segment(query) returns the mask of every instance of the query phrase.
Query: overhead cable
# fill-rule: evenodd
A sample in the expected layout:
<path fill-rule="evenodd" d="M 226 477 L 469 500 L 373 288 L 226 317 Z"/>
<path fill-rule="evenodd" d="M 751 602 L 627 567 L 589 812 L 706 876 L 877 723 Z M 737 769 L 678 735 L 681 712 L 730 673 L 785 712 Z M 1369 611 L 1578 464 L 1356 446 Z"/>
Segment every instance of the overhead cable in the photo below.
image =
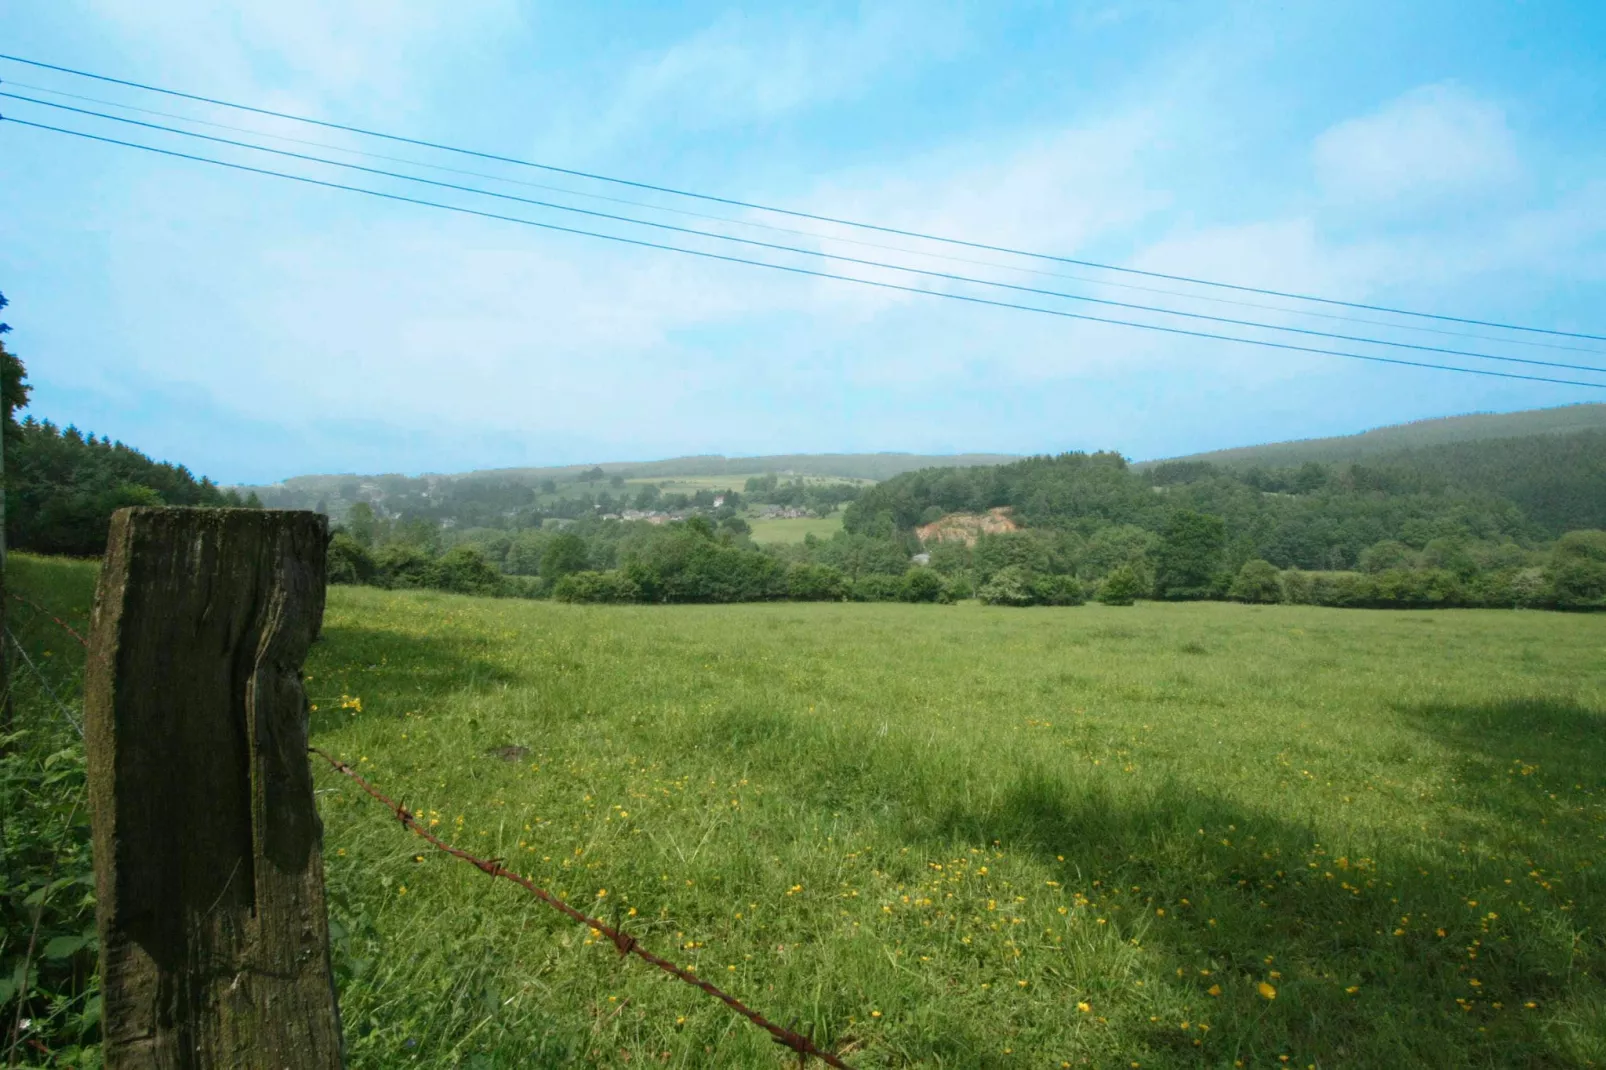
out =
<path fill-rule="evenodd" d="M 1071 320 L 1140 329 L 1177 336 L 1216 340 L 1279 350 L 1345 358 L 1392 365 L 1606 390 L 1606 383 L 1563 379 L 1417 361 L 1307 346 L 1092 315 L 911 286 L 712 252 L 523 218 L 242 164 L 5 116 L 3 121 L 24 127 L 265 176 L 488 219 L 728 263 L 759 267 L 802 276 L 853 283 L 883 290 L 952 300 L 975 305 L 1029 312 Z"/>
<path fill-rule="evenodd" d="M 0 59 L 56 72 L 221 107 L 420 147 L 666 194 L 837 225 L 986 251 L 1164 280 L 1334 306 L 1504 330 L 1606 342 L 1606 336 L 1469 318 L 1262 288 L 1036 252 L 784 208 L 622 178 L 389 133 L 205 96 L 2 53 Z"/>

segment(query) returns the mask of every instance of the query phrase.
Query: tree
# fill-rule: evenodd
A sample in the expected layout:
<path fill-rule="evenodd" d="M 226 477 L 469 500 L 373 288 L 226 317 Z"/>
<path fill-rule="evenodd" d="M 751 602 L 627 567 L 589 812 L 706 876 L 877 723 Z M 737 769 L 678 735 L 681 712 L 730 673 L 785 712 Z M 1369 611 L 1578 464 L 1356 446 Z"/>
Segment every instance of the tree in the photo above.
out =
<path fill-rule="evenodd" d="M 1131 606 L 1146 590 L 1136 570 L 1131 565 L 1122 565 L 1111 572 L 1104 580 L 1099 589 L 1097 596 L 1101 603 L 1112 606 Z"/>
<path fill-rule="evenodd" d="M 366 548 L 345 532 L 336 532 L 331 539 L 327 552 L 327 581 L 332 584 L 364 584 L 372 582 L 377 572 L 374 560 Z"/>
<path fill-rule="evenodd" d="M 942 601 L 946 586 L 942 576 L 930 568 L 915 567 L 908 570 L 903 577 L 899 598 L 902 602 L 927 603 Z"/>
<path fill-rule="evenodd" d="M 555 583 L 568 574 L 585 570 L 590 566 L 585 540 L 571 532 L 564 532 L 553 537 L 546 547 L 541 558 L 540 573 L 549 583 Z"/>
<path fill-rule="evenodd" d="M 795 601 L 843 601 L 849 592 L 849 580 L 840 571 L 829 566 L 804 563 L 792 564 L 786 574 L 786 597 Z"/>
<path fill-rule="evenodd" d="M 1559 609 L 1606 609 L 1606 530 L 1570 531 L 1557 541 L 1545 570 L 1545 580 L 1550 598 Z"/>
<path fill-rule="evenodd" d="M 1416 559 L 1414 551 L 1402 542 L 1395 540 L 1383 540 L 1367 548 L 1360 556 L 1359 565 L 1362 571 L 1377 573 L 1390 570 L 1413 567 Z"/>
<path fill-rule="evenodd" d="M 1085 593 L 1082 583 L 1074 577 L 1067 575 L 1044 575 L 1036 577 L 1033 582 L 1034 598 L 1037 604 L 1049 606 L 1077 606 L 1085 603 Z"/>
<path fill-rule="evenodd" d="M 1281 587 L 1279 581 L 1279 569 L 1262 559 L 1254 559 L 1245 563 L 1235 577 L 1228 593 L 1229 597 L 1238 601 L 1250 603 L 1275 603 L 1281 599 Z"/>
<path fill-rule="evenodd" d="M 490 595 L 499 593 L 502 585 L 501 575 L 474 546 L 456 546 L 433 563 L 429 585 L 438 589 L 467 594 Z"/>
<path fill-rule="evenodd" d="M 992 605 L 1027 606 L 1034 604 L 1037 599 L 1030 573 L 1019 565 L 1010 565 L 998 571 L 976 591 L 976 597 L 985 603 Z"/>
<path fill-rule="evenodd" d="M 367 501 L 357 501 L 348 510 L 346 524 L 353 540 L 360 546 L 371 550 L 375 543 L 377 531 L 377 517 L 372 507 Z"/>
<path fill-rule="evenodd" d="M 1155 589 L 1157 597 L 1168 599 L 1200 599 L 1217 595 L 1223 587 L 1221 572 L 1226 541 L 1225 523 L 1221 517 L 1185 509 L 1173 513 L 1165 525 L 1160 546 L 1156 554 Z"/>

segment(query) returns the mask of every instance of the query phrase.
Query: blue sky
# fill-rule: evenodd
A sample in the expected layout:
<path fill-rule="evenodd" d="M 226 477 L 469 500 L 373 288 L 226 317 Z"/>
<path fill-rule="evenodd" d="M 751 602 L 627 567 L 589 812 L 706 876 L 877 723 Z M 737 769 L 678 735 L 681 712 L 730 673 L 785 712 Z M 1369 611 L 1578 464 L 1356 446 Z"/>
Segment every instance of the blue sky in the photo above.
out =
<path fill-rule="evenodd" d="M 1606 334 L 1606 4 L 1578 3 L 1205 3 L 752 5 L 313 2 L 236 5 L 69 0 L 0 6 L 0 38 L 10 53 L 302 114 L 747 200 L 1119 264 L 1488 319 Z M 270 481 L 305 472 L 433 471 L 718 453 L 1118 449 L 1138 459 L 1456 413 L 1606 400 L 1606 391 L 1385 367 L 1065 321 L 677 257 L 163 159 L 0 124 L 0 291 L 35 388 L 33 412 L 124 440 L 227 482 Z M 171 109 L 163 102 L 0 62 L 0 79 L 17 82 Z M 341 141 L 338 135 L 192 106 L 187 114 L 278 134 Z M 55 121 L 37 107 L 0 100 L 5 115 Z M 1083 291 L 1133 301 L 1133 293 L 1083 283 Z M 820 233 L 817 247 L 853 252 Z"/>

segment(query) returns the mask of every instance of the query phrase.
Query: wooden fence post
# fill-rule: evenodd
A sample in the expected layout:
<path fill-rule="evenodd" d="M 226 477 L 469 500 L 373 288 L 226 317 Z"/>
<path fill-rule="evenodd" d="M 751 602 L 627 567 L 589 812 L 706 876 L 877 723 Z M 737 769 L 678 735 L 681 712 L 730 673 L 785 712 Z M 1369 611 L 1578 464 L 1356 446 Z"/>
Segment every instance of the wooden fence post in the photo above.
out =
<path fill-rule="evenodd" d="M 105 1065 L 111 1070 L 246 1068 L 257 1070 L 322 1070 L 341 1066 L 341 1035 L 330 965 L 318 822 L 306 752 L 308 708 L 299 672 L 323 613 L 327 520 L 313 512 L 136 508 L 115 514 L 94 608 L 85 683 L 86 740 L 102 970 Z"/>

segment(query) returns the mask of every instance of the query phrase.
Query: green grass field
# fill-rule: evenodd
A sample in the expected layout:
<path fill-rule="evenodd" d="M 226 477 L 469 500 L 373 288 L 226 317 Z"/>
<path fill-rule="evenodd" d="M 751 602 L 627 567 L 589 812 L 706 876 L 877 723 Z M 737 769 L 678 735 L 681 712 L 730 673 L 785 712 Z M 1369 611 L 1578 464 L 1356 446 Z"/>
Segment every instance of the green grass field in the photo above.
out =
<path fill-rule="evenodd" d="M 807 535 L 813 534 L 822 539 L 827 539 L 842 529 L 842 516 L 840 512 L 825 518 L 776 518 L 772 519 L 748 518 L 752 528 L 752 537 L 755 542 L 766 543 L 802 543 Z"/>
<path fill-rule="evenodd" d="M 1606 1061 L 1605 737 L 1606 617 L 1496 611 L 1378 612 L 1208 604 L 1032 609 L 853 604 L 597 608 L 336 587 L 307 672 L 315 738 L 466 848 L 499 857 L 784 1022 L 799 1020 L 861 1067 L 1218 1067 L 1590 1066 Z M 431 851 L 345 779 L 323 768 L 317 775 L 349 1066 L 782 1066 L 781 1050 L 716 1002 L 616 953 L 523 892 Z M 31 563 L 24 578 L 40 599 L 82 598 L 84 568 Z"/>

